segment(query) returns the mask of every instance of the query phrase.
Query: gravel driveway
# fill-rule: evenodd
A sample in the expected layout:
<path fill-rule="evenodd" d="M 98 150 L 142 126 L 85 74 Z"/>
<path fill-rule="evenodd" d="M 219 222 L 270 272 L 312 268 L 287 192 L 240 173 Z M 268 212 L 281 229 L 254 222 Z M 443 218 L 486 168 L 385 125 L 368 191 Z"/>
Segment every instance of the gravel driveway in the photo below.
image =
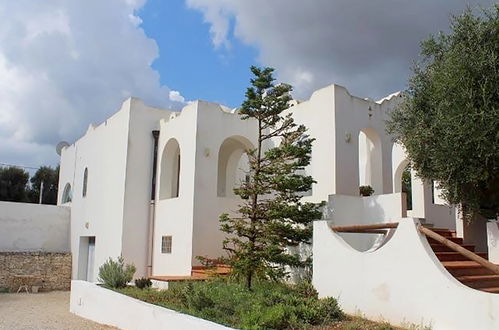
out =
<path fill-rule="evenodd" d="M 49 330 L 56 329 L 72 330 L 95 329 L 117 329 L 115 328 L 101 325 L 79 317 L 69 312 L 69 292 L 55 292 L 28 294 L 24 293 L 16 294 L 11 293 L 7 294 L 0 293 L 0 329 L 13 329 L 11 330 L 24 329 Z"/>

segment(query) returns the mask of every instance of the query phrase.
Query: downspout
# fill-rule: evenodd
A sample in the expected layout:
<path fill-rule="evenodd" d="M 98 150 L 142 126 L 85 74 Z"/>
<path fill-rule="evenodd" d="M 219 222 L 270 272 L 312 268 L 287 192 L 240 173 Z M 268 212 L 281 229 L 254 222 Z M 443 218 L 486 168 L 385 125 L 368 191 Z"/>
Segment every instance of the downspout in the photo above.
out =
<path fill-rule="evenodd" d="M 160 130 L 153 130 L 152 135 L 154 140 L 152 174 L 151 191 L 149 211 L 149 233 L 148 259 L 148 263 L 146 271 L 147 277 L 152 277 L 153 262 L 154 240 L 155 215 L 156 195 L 156 183 L 157 169 L 158 147 L 159 136 Z"/>

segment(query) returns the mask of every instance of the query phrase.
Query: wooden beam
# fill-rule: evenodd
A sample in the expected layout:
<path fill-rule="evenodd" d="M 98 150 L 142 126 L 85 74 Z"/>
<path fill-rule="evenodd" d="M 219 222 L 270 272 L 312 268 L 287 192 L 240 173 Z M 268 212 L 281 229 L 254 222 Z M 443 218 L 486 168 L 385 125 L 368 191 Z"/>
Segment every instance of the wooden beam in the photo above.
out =
<path fill-rule="evenodd" d="M 350 233 L 359 233 L 376 234 L 386 234 L 387 232 L 387 230 L 379 229 L 363 229 L 359 230 L 335 230 L 335 232 Z"/>
<path fill-rule="evenodd" d="M 362 225 L 339 226 L 331 226 L 331 229 L 336 232 L 357 232 L 369 230 L 384 229 L 393 228 L 397 228 L 398 224 L 398 222 L 394 222 L 396 223 L 381 223 Z"/>
<path fill-rule="evenodd" d="M 419 224 L 418 229 L 420 232 L 433 239 L 453 250 L 459 253 L 469 259 L 478 263 L 484 267 L 499 275 L 499 266 L 494 264 L 487 260 L 474 253 L 451 241 L 439 234 Z"/>

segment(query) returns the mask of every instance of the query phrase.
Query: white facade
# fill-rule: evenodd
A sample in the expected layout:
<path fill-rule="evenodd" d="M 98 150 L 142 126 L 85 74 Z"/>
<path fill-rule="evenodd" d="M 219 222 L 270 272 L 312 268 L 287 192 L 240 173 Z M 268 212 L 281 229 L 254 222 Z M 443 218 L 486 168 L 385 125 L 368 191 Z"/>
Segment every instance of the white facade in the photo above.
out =
<path fill-rule="evenodd" d="M 192 266 L 198 264 L 196 256 L 218 257 L 223 253 L 221 248 L 224 235 L 219 230 L 219 214 L 237 210 L 238 200 L 231 190 L 244 176 L 244 151 L 256 144 L 256 126 L 252 120 L 241 120 L 236 112 L 218 104 L 201 101 L 191 102 L 180 112 L 151 108 L 136 99 L 128 99 L 116 114 L 97 127 L 91 126 L 82 138 L 62 150 L 59 203 L 63 204 L 71 195 L 71 245 L 73 253 L 73 279 L 95 280 L 100 265 L 108 258 L 123 255 L 127 262 L 133 262 L 137 268 L 136 276 L 155 275 L 190 275 Z M 345 200 L 354 208 L 371 206 L 378 202 L 380 210 L 376 215 L 381 218 L 405 216 L 407 211 L 415 217 L 423 217 L 437 225 L 455 226 L 454 208 L 433 204 L 436 200 L 428 190 L 429 185 L 412 176 L 413 210 L 406 210 L 400 182 L 407 160 L 402 148 L 393 144 L 391 137 L 385 131 L 385 122 L 389 113 L 401 100 L 401 95 L 397 93 L 377 102 L 352 96 L 344 87 L 332 85 L 315 92 L 308 101 L 295 103 L 290 109 L 297 123 L 307 125 L 310 136 L 316 139 L 313 145 L 311 165 L 305 170 L 318 182 L 304 199 L 312 201 L 329 201 L 331 211 L 339 223 L 356 223 L 356 219 L 340 216 L 340 209 L 334 201 Z M 372 185 L 376 195 L 366 199 L 359 197 L 359 185 Z M 153 181 L 154 155 L 154 140 L 152 132 L 158 130 L 156 176 Z M 84 196 L 85 176 L 87 182 Z"/>

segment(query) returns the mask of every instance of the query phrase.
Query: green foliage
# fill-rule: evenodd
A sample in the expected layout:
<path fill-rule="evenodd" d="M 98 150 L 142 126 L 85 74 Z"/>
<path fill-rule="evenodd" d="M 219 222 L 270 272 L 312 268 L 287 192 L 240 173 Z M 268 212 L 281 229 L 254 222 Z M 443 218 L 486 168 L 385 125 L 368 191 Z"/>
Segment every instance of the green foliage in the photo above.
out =
<path fill-rule="evenodd" d="M 412 210 L 412 180 L 410 166 L 407 166 L 402 174 L 402 190 L 406 195 L 407 210 Z"/>
<path fill-rule="evenodd" d="M 30 180 L 31 184 L 31 189 L 28 194 L 30 202 L 34 203 L 38 203 L 39 201 L 41 183 L 43 180 L 43 191 L 42 204 L 57 204 L 58 185 L 59 173 L 59 166 L 53 168 L 49 166 L 43 166 L 38 169 Z"/>
<path fill-rule="evenodd" d="M 150 279 L 146 278 L 139 278 L 141 279 L 137 279 L 133 282 L 135 282 L 135 286 L 140 289 L 148 288 L 152 286 L 152 282 Z"/>
<path fill-rule="evenodd" d="M 104 284 L 104 286 L 111 288 L 121 288 L 126 287 L 127 283 L 131 281 L 136 270 L 136 267 L 132 264 L 124 264 L 124 258 L 121 256 L 115 261 L 111 258 L 99 268 L 99 276 L 98 280 Z"/>
<path fill-rule="evenodd" d="M 230 235 L 223 241 L 223 248 L 228 252 L 229 256 L 226 262 L 232 266 L 234 275 L 244 277 L 250 290 L 254 277 L 280 280 L 287 275 L 285 266 L 300 268 L 310 264 L 310 260 L 305 260 L 289 248 L 309 243 L 312 235 L 311 221 L 321 218 L 320 204 L 301 202 L 302 194 L 310 190 L 314 181 L 312 177 L 303 174 L 305 167 L 309 164 L 313 139 L 307 135 L 305 126 L 295 124 L 290 112 L 286 112 L 289 106 L 291 86 L 284 84 L 274 85 L 273 69 L 250 67 L 254 77 L 246 93 L 246 99 L 241 106 L 240 115 L 243 120 L 252 119 L 258 124 L 256 149 L 247 150 L 250 168 L 246 180 L 233 192 L 242 198 L 242 203 L 239 207 L 238 215 L 234 217 L 224 214 L 220 216 L 221 230 Z"/>
<path fill-rule="evenodd" d="M 369 185 L 365 185 L 367 186 L 360 186 L 359 188 L 359 192 L 361 196 L 365 197 L 373 195 L 374 191 L 374 189 Z"/>
<path fill-rule="evenodd" d="M 334 298 L 318 299 L 315 291 L 309 284 L 293 286 L 263 281 L 256 281 L 251 292 L 239 283 L 218 279 L 211 281 L 203 282 L 171 283 L 170 288 L 166 290 L 158 291 L 150 289 L 141 290 L 130 287 L 119 290 L 120 292 L 145 301 L 217 322 L 232 327 L 246 329 L 301 329 L 313 326 L 326 326 L 346 318 Z"/>
<path fill-rule="evenodd" d="M 39 199 L 41 182 L 44 181 L 44 186 L 42 204 L 57 204 L 58 179 L 59 175 L 59 165 L 55 168 L 48 166 L 42 166 L 37 170 L 31 179 L 29 179 L 29 173 L 23 169 L 13 166 L 8 167 L 0 167 L 0 200 L 5 201 L 38 203 Z M 30 187 L 27 182 L 32 182 Z"/>
<path fill-rule="evenodd" d="M 4 201 L 19 202 L 25 202 L 28 200 L 27 191 L 28 189 L 27 185 L 29 177 L 29 173 L 22 169 L 17 167 L 0 167 L 0 200 Z"/>
<path fill-rule="evenodd" d="M 488 218 L 495 218 L 499 212 L 499 4 L 492 9 L 476 16 L 469 9 L 459 16 L 452 18 L 451 32 L 447 34 L 441 33 L 422 42 L 421 51 L 423 59 L 415 65 L 405 100 L 392 114 L 388 124 L 388 131 L 396 137 L 405 147 L 412 165 L 420 177 L 438 182 L 447 201 L 453 204 L 461 204 L 464 214 L 468 216 L 477 213 Z"/>

